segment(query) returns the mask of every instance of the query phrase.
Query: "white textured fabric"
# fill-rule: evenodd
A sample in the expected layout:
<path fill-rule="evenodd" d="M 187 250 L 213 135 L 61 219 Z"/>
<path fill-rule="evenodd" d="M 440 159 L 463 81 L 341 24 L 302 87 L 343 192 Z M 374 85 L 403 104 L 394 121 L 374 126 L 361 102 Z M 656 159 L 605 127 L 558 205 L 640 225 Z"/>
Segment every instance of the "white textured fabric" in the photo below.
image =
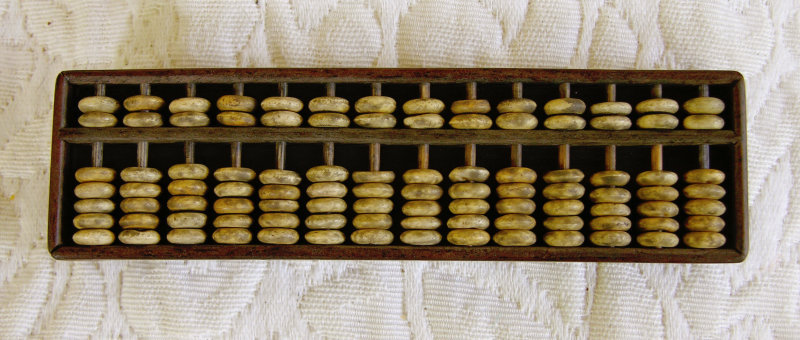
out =
<path fill-rule="evenodd" d="M 0 338 L 343 338 L 781 338 L 795 338 L 800 321 L 800 71 L 800 13 L 797 1 L 647 1 L 355 0 L 204 1 L 176 5 L 166 1 L 32 0 L 21 3 L 0 0 L 0 274 Z M 232 67 L 349 66 L 372 67 L 520 67 L 674 69 L 736 69 L 745 75 L 747 84 L 750 229 L 750 255 L 744 263 L 729 265 L 305 261 L 97 261 L 55 262 L 48 256 L 45 243 L 50 135 L 54 79 L 64 69 L 196 67 Z"/>

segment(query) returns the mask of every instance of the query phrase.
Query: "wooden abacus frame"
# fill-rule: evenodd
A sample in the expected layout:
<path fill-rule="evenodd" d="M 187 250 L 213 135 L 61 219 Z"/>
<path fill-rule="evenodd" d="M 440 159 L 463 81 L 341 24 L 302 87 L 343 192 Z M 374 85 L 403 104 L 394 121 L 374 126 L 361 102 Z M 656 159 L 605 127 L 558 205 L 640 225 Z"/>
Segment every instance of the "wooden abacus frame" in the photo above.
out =
<path fill-rule="evenodd" d="M 577 261 L 624 262 L 681 262 L 694 263 L 741 262 L 747 254 L 747 198 L 745 139 L 745 94 L 742 74 L 731 71 L 644 71 L 598 70 L 496 69 L 172 69 L 158 70 L 66 71 L 59 75 L 55 88 L 48 237 L 48 248 L 55 259 L 335 259 Z M 141 140 L 156 144 L 181 143 L 188 140 L 208 144 L 239 141 L 245 143 L 320 143 L 330 141 L 341 144 L 366 146 L 370 143 L 411 147 L 425 142 L 433 147 L 465 145 L 465 141 L 482 146 L 505 146 L 515 144 L 556 149 L 561 143 L 578 147 L 594 147 L 612 144 L 621 148 L 662 144 L 667 148 L 710 144 L 725 162 L 713 164 L 728 174 L 725 218 L 727 243 L 720 249 L 692 249 L 682 246 L 666 249 L 652 249 L 635 246 L 611 248 L 591 246 L 588 241 L 582 247 L 568 248 L 548 247 L 540 239 L 531 247 L 504 247 L 493 245 L 466 247 L 447 245 L 446 240 L 435 246 L 406 246 L 397 241 L 387 246 L 362 246 L 347 242 L 342 245 L 265 245 L 257 241 L 244 245 L 224 245 L 208 243 L 199 245 L 172 245 L 163 240 L 160 244 L 147 246 L 123 245 L 118 242 L 107 246 L 77 246 L 67 237 L 72 230 L 70 213 L 65 213 L 73 200 L 70 169 L 77 167 L 69 159 L 85 152 L 77 149 L 93 142 L 134 145 Z M 123 127 L 101 128 L 76 127 L 78 91 L 98 83 L 114 86 L 133 86 L 141 83 L 182 85 L 190 82 L 198 84 L 275 84 L 281 82 L 306 85 L 303 90 L 327 83 L 368 85 L 375 82 L 405 86 L 416 91 L 416 84 L 429 81 L 433 87 L 461 85 L 472 82 L 491 87 L 484 93 L 498 94 L 498 86 L 508 86 L 508 92 L 491 99 L 493 105 L 511 97 L 510 83 L 521 82 L 557 91 L 559 83 L 572 83 L 575 98 L 581 98 L 581 91 L 598 99 L 594 101 L 586 100 L 587 105 L 600 101 L 597 89 L 609 83 L 630 87 L 636 94 L 620 100 L 632 102 L 646 99 L 647 87 L 657 83 L 674 87 L 669 94 L 679 94 L 686 99 L 696 96 L 696 87 L 707 83 L 712 89 L 712 94 L 723 98 L 727 107 L 723 115 L 727 123 L 723 130 L 641 130 L 609 131 L 591 130 L 567 131 L 545 130 L 541 123 L 544 101 L 534 98 L 540 106 L 534 114 L 541 119 L 535 130 L 458 130 L 447 128 L 427 130 L 416 130 L 403 127 L 401 121 L 394 129 L 334 128 L 211 127 L 191 128 L 176 127 L 136 128 Z M 695 165 L 696 157 L 683 154 L 673 156 Z M 437 96 L 448 104 L 462 96 Z M 401 169 L 383 166 L 400 174 L 414 164 Z M 547 89 L 550 99 L 557 98 L 557 93 Z M 258 100 L 273 94 L 259 94 Z M 399 107 L 395 114 L 402 121 Z M 308 95 L 323 95 L 323 90 Z M 384 87 L 384 95 L 393 95 Z M 446 119 L 450 116 L 446 110 L 442 114 Z M 601 170 L 601 161 L 594 170 Z M 544 229 L 540 224 L 533 231 Z"/>

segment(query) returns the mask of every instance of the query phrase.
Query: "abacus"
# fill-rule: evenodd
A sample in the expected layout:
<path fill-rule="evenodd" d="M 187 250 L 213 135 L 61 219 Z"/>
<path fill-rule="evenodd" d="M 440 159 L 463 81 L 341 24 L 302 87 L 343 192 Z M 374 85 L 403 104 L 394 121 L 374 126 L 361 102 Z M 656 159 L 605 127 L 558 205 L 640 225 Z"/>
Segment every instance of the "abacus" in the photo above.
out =
<path fill-rule="evenodd" d="M 55 91 L 48 240 L 49 251 L 57 259 L 379 259 L 656 262 L 740 262 L 747 254 L 744 83 L 739 72 L 503 69 L 176 69 L 158 70 L 66 71 L 58 77 Z"/>

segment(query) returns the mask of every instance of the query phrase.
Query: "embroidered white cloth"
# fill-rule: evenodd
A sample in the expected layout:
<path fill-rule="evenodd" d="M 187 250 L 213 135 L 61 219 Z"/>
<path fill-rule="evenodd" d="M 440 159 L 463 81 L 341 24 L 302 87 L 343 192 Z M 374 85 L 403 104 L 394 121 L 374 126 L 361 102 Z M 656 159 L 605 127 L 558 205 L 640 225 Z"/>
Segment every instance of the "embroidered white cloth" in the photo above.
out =
<path fill-rule="evenodd" d="M 800 170 L 800 12 L 797 4 L 787 1 L 647 1 L 349 0 L 203 1 L 177 5 L 166 1 L 42 0 L 21 2 L 0 1 L 0 279 L 0 338 L 346 338 L 753 338 L 795 338 L 800 322 Z M 748 153 L 751 252 L 745 263 L 729 265 L 670 265 L 648 264 L 296 261 L 53 261 L 45 246 L 50 135 L 54 81 L 59 71 L 70 69 L 200 67 L 292 67 L 519 67 L 660 69 L 734 69 L 743 73 L 747 81 Z"/>

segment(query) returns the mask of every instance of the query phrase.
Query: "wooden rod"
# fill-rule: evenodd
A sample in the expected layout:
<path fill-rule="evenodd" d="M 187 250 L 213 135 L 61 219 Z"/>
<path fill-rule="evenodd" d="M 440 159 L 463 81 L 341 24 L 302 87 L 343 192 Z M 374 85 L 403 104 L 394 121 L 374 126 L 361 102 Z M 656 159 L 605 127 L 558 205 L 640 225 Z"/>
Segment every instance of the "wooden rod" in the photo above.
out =
<path fill-rule="evenodd" d="M 605 164 L 606 170 L 616 170 L 616 146 L 614 145 L 607 145 L 605 148 Z"/>
<path fill-rule="evenodd" d="M 232 166 L 235 167 L 241 167 L 242 146 L 242 142 L 235 142 L 231 143 L 231 152 Z"/>
<path fill-rule="evenodd" d="M 511 166 L 514 167 L 522 167 L 522 144 L 512 144 L 511 147 Z"/>
<path fill-rule="evenodd" d="M 240 96 L 244 95 L 244 83 L 238 82 L 240 83 L 234 83 L 233 85 L 235 94 Z"/>
<path fill-rule="evenodd" d="M 106 89 L 106 85 L 101 83 L 97 83 L 99 84 L 95 84 L 95 95 L 98 96 L 105 96 Z"/>
<path fill-rule="evenodd" d="M 663 95 L 663 89 L 662 84 L 655 84 L 652 89 L 651 93 L 653 98 L 661 98 Z"/>
<path fill-rule="evenodd" d="M 287 143 L 284 141 L 280 141 L 275 143 L 275 164 L 277 169 L 281 170 L 285 169 L 286 147 Z"/>
<path fill-rule="evenodd" d="M 141 83 L 140 86 L 140 93 L 143 95 L 150 95 L 151 87 L 149 83 Z"/>
<path fill-rule="evenodd" d="M 523 83 L 519 82 L 514 82 L 512 85 L 512 97 L 516 99 L 522 98 L 523 96 Z"/>
<path fill-rule="evenodd" d="M 145 141 L 140 141 L 137 145 L 137 166 L 139 167 L 146 168 L 148 164 L 148 152 L 149 142 Z"/>
<path fill-rule="evenodd" d="M 191 141 L 186 141 L 184 144 L 185 163 L 190 164 L 194 163 L 195 155 L 195 142 Z"/>
<path fill-rule="evenodd" d="M 475 82 L 469 82 L 467 83 L 466 84 L 466 95 L 467 99 L 477 99 L 477 83 Z"/>
<path fill-rule="evenodd" d="M 662 144 L 652 145 L 651 158 L 651 164 L 652 170 L 658 171 L 663 170 L 663 148 Z"/>
<path fill-rule="evenodd" d="M 568 144 L 562 144 L 564 145 L 559 145 L 558 154 L 558 160 L 560 169 L 569 169 L 570 167 L 570 145 Z"/>
<path fill-rule="evenodd" d="M 425 99 L 430 98 L 430 85 L 432 85 L 428 82 L 424 82 L 419 84 L 420 92 L 420 98 Z"/>
<path fill-rule="evenodd" d="M 470 166 L 476 166 L 476 144 L 466 144 L 465 147 L 465 165 Z"/>
<path fill-rule="evenodd" d="M 101 142 L 93 142 L 92 145 L 92 166 L 95 167 L 102 167 L 103 159 L 103 143 Z"/>
<path fill-rule="evenodd" d="M 191 82 L 186 84 L 187 97 L 195 97 L 196 95 L 196 87 L 195 83 Z"/>
<path fill-rule="evenodd" d="M 418 168 L 421 169 L 427 169 L 429 166 L 429 145 L 427 144 L 420 144 L 422 145 L 418 145 Z"/>
<path fill-rule="evenodd" d="M 559 87 L 560 96 L 563 98 L 570 98 L 570 95 L 571 87 L 570 83 L 561 83 L 559 86 Z"/>
<path fill-rule="evenodd" d="M 279 84 L 278 82 L 279 96 L 284 97 L 288 96 L 288 83 L 284 82 L 280 82 Z"/>
<path fill-rule="evenodd" d="M 709 95 L 709 86 L 706 84 L 704 84 L 699 86 L 699 96 L 704 97 L 708 97 Z"/>
<path fill-rule="evenodd" d="M 606 85 L 607 101 L 610 102 L 615 102 L 616 100 L 616 84 L 611 83 Z"/>
<path fill-rule="evenodd" d="M 381 151 L 379 143 L 371 143 L 369 146 L 370 169 L 371 172 L 380 171 L 380 161 L 381 157 L 380 155 Z"/>
<path fill-rule="evenodd" d="M 323 145 L 323 158 L 325 165 L 334 165 L 334 143 L 332 142 L 324 142 Z"/>
<path fill-rule="evenodd" d="M 710 149 L 708 144 L 703 144 L 699 146 L 699 160 L 700 168 L 705 169 L 709 169 L 710 167 Z"/>
<path fill-rule="evenodd" d="M 326 83 L 326 95 L 330 97 L 334 97 L 335 95 L 336 88 L 336 84 L 332 82 L 328 82 L 330 83 Z"/>
<path fill-rule="evenodd" d="M 382 91 L 382 87 L 381 83 L 377 83 L 377 82 L 371 84 L 372 95 L 375 96 L 381 96 Z"/>

